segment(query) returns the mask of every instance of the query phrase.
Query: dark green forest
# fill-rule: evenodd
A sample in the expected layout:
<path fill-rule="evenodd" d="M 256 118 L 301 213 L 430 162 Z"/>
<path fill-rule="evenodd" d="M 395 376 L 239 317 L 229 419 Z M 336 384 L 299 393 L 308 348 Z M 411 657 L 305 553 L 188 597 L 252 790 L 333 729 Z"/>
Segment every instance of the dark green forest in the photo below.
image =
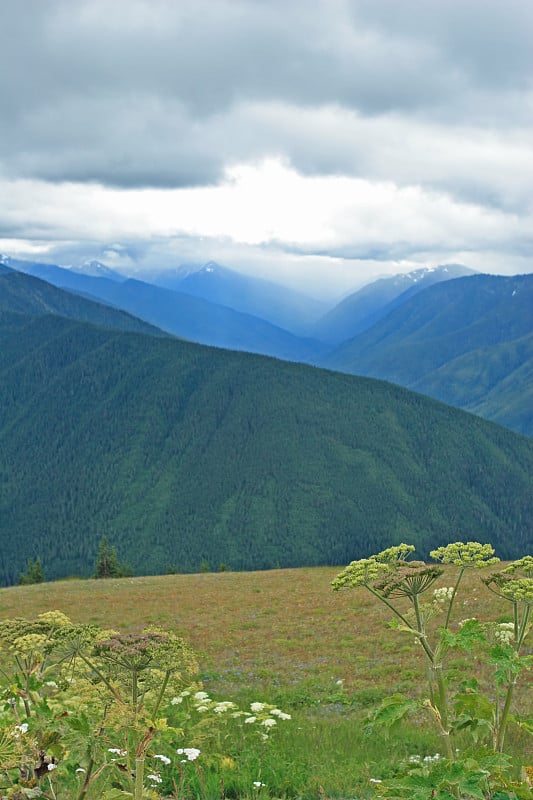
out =
<path fill-rule="evenodd" d="M 14 583 L 30 559 L 40 558 L 47 579 L 93 573 L 99 543 L 104 535 L 136 574 L 197 571 L 207 562 L 215 570 L 221 562 L 232 570 L 343 563 L 405 539 L 416 544 L 421 553 L 456 538 L 492 541 L 501 557 L 515 557 L 531 548 L 533 537 L 533 442 L 479 418 L 384 382 L 345 375 L 264 357 L 215 349 L 177 340 L 103 328 L 58 316 L 1 312 L 0 325 L 0 582 Z"/>
<path fill-rule="evenodd" d="M 521 433 L 533 436 L 533 275 L 509 276 L 475 275 L 436 284 L 410 298 L 362 334 L 344 343 L 322 361 L 325 366 L 355 374 L 389 380 L 497 422 Z"/>

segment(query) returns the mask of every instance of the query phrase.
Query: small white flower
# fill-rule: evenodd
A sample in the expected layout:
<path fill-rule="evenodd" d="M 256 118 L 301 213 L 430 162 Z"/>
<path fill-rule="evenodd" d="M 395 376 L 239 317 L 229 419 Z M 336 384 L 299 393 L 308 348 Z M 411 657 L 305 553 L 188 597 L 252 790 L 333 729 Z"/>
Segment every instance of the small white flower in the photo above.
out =
<path fill-rule="evenodd" d="M 57 765 L 53 763 L 49 763 L 47 766 L 48 771 L 52 771 L 56 769 L 57 767 Z"/>
<path fill-rule="evenodd" d="M 21 725 L 15 726 L 15 731 L 17 731 L 21 734 L 24 735 L 28 730 L 28 723 L 22 723 Z M 18 738 L 18 735 L 16 735 L 15 738 Z"/>
<path fill-rule="evenodd" d="M 162 783 L 162 779 L 159 775 L 155 774 L 149 774 L 148 776 L 147 774 L 147 779 L 152 781 L 155 783 Z"/>
<path fill-rule="evenodd" d="M 234 703 L 230 701 L 224 701 L 217 703 L 213 710 L 216 713 L 223 713 L 235 707 Z"/>
<path fill-rule="evenodd" d="M 256 721 L 256 717 L 254 716 L 249 716 L 244 720 L 245 724 L 250 724 L 255 722 Z"/>
<path fill-rule="evenodd" d="M 383 780 L 379 779 L 370 778 L 369 781 L 371 783 L 378 784 L 383 782 L 381 781 Z"/>
<path fill-rule="evenodd" d="M 85 769 L 80 767 L 81 768 L 77 768 L 75 772 L 79 774 L 83 774 L 87 772 L 86 771 Z"/>
<path fill-rule="evenodd" d="M 434 590 L 433 594 L 436 602 L 440 603 L 444 603 L 447 601 L 452 599 L 454 595 L 454 587 L 442 587 Z"/>
<path fill-rule="evenodd" d="M 264 710 L 265 705 L 264 703 L 258 702 L 253 702 L 250 707 L 252 712 L 255 714 L 259 713 Z"/>
<path fill-rule="evenodd" d="M 254 781 L 253 784 L 254 787 L 259 788 L 264 787 L 266 784 L 260 781 Z"/>
<path fill-rule="evenodd" d="M 177 705 L 182 703 L 183 701 L 183 697 L 181 696 L 177 696 L 179 697 L 173 697 L 170 702 L 172 706 L 173 705 Z"/>
<path fill-rule="evenodd" d="M 164 763 L 165 765 L 169 765 L 171 763 L 171 759 L 166 756 L 162 754 L 156 754 L 155 753 L 154 758 L 158 759 Z"/>
<path fill-rule="evenodd" d="M 204 713 L 208 711 L 208 706 L 202 705 L 200 706 L 198 706 L 196 710 L 200 713 Z"/>
<path fill-rule="evenodd" d="M 180 748 L 176 751 L 178 755 L 185 755 L 189 761 L 193 761 L 198 758 L 201 752 L 198 748 Z"/>
<path fill-rule="evenodd" d="M 108 748 L 108 752 L 122 756 L 126 756 L 127 752 L 118 748 Z"/>
<path fill-rule="evenodd" d="M 277 716 L 278 718 L 282 720 L 286 720 L 291 719 L 291 715 L 284 712 L 276 708 L 277 709 L 272 709 L 271 713 L 273 716 Z"/>
<path fill-rule="evenodd" d="M 265 727 L 272 727 L 276 725 L 277 724 L 275 719 L 271 718 L 267 718 L 261 722 L 261 725 Z"/>
<path fill-rule="evenodd" d="M 194 700 L 201 701 L 209 700 L 209 694 L 204 691 L 199 691 L 194 694 Z"/>

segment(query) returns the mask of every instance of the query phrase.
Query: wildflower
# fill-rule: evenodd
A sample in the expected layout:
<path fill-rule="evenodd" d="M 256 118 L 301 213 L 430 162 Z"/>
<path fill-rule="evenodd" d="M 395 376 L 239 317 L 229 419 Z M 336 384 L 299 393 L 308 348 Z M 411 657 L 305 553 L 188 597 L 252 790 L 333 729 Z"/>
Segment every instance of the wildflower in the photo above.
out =
<path fill-rule="evenodd" d="M 265 705 L 264 703 L 258 702 L 253 702 L 250 707 L 252 712 L 255 713 L 259 713 L 264 710 Z"/>
<path fill-rule="evenodd" d="M 209 694 L 204 691 L 199 691 L 194 694 L 194 700 L 198 701 L 202 701 L 209 700 Z"/>
<path fill-rule="evenodd" d="M 377 784 L 382 783 L 382 781 L 383 780 L 379 779 L 370 778 L 369 781 L 370 783 Z"/>
<path fill-rule="evenodd" d="M 155 783 L 158 784 L 162 783 L 162 779 L 159 775 L 155 774 L 149 774 L 146 776 L 148 780 L 150 780 Z"/>
<path fill-rule="evenodd" d="M 177 705 L 182 703 L 183 701 L 183 697 L 181 696 L 177 696 L 179 697 L 173 697 L 170 702 L 172 706 L 173 705 Z"/>
<path fill-rule="evenodd" d="M 459 620 L 458 627 L 461 628 L 467 623 L 470 622 L 475 622 L 477 621 L 475 617 L 471 618 L 466 618 L 460 621 Z"/>
<path fill-rule="evenodd" d="M 126 756 L 127 752 L 124 750 L 117 748 L 108 748 L 108 752 L 118 755 L 122 756 Z"/>
<path fill-rule="evenodd" d="M 498 557 L 493 557 L 494 549 L 490 544 L 482 544 L 475 542 L 455 542 L 443 547 L 440 547 L 430 552 L 431 558 L 445 564 L 452 564 L 464 568 L 470 567 L 477 568 L 482 568 L 499 562 Z"/>
<path fill-rule="evenodd" d="M 154 758 L 158 759 L 164 763 L 165 765 L 169 765 L 171 763 L 171 759 L 164 755 L 160 754 L 156 754 L 155 753 Z"/>
<path fill-rule="evenodd" d="M 208 706 L 202 705 L 197 707 L 197 711 L 200 713 L 204 713 L 208 711 Z"/>
<path fill-rule="evenodd" d="M 254 787 L 259 788 L 264 787 L 266 784 L 260 781 L 254 781 L 253 784 Z"/>
<path fill-rule="evenodd" d="M 514 623 L 510 622 L 511 623 L 502 623 L 498 625 L 494 631 L 494 637 L 499 643 L 503 645 L 508 644 L 509 646 L 514 639 L 515 634 Z"/>
<path fill-rule="evenodd" d="M 72 625 L 71 620 L 64 614 L 60 610 L 55 610 L 42 613 L 37 616 L 37 619 L 41 621 L 49 624 L 53 626 L 62 627 Z"/>
<path fill-rule="evenodd" d="M 224 713 L 230 709 L 235 708 L 235 703 L 228 701 L 223 701 L 218 703 L 213 709 L 214 713 Z"/>
<path fill-rule="evenodd" d="M 267 718 L 261 722 L 261 726 L 262 725 L 266 727 L 272 727 L 276 725 L 277 724 L 275 719 L 271 718 Z"/>
<path fill-rule="evenodd" d="M 197 759 L 201 752 L 198 748 L 180 748 L 176 751 L 178 755 L 185 755 L 189 761 L 193 761 Z"/>
<path fill-rule="evenodd" d="M 52 771 L 57 768 L 57 765 L 54 763 L 49 763 L 47 766 L 48 771 Z"/>
<path fill-rule="evenodd" d="M 415 547 L 413 545 L 409 545 L 402 543 L 402 544 L 388 548 L 374 556 L 375 560 L 381 563 L 393 564 L 396 562 L 404 562 L 410 554 L 415 551 Z"/>
<path fill-rule="evenodd" d="M 276 716 L 280 719 L 283 720 L 287 720 L 291 719 L 291 715 L 284 712 L 276 708 L 271 710 L 271 712 L 270 712 L 272 716 Z"/>
<path fill-rule="evenodd" d="M 452 599 L 454 594 L 454 587 L 442 587 L 434 590 L 433 595 L 436 602 L 440 603 L 444 603 L 447 601 Z"/>
<path fill-rule="evenodd" d="M 28 723 L 22 723 L 21 725 L 15 726 L 15 731 L 19 732 L 14 734 L 15 738 L 19 738 L 19 734 L 20 734 L 24 735 L 28 730 Z"/>
<path fill-rule="evenodd" d="M 378 561 L 374 558 L 367 558 L 351 562 L 346 568 L 339 573 L 332 583 L 333 589 L 338 590 L 345 586 L 353 588 L 370 584 L 379 577 L 390 570 L 390 566 L 386 563 Z"/>
<path fill-rule="evenodd" d="M 245 724 L 250 724 L 255 722 L 256 721 L 256 717 L 254 716 L 249 716 L 244 720 Z"/>

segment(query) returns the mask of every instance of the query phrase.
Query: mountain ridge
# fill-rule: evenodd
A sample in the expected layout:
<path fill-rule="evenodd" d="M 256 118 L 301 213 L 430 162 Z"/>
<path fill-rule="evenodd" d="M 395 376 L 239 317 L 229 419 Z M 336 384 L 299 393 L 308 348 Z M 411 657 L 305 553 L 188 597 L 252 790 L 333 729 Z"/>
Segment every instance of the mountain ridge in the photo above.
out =
<path fill-rule="evenodd" d="M 40 557 L 49 578 L 90 573 L 101 536 L 105 533 L 136 572 L 197 571 L 203 561 L 243 569 L 340 563 L 401 541 L 408 535 L 422 552 L 456 538 L 458 529 L 475 538 L 491 540 L 505 558 L 520 553 L 532 545 L 533 442 L 496 425 L 388 383 L 336 373 L 256 355 L 221 350 L 171 338 L 107 329 L 53 314 L 31 315 L 5 310 L 0 315 L 0 538 L 0 581 L 13 583 L 29 558 Z"/>

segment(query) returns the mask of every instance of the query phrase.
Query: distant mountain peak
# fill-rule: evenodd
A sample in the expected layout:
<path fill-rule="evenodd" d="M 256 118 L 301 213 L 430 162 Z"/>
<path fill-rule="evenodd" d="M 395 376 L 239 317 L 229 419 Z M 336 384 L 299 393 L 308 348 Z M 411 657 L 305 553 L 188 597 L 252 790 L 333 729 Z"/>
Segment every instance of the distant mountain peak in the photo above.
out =
<path fill-rule="evenodd" d="M 118 273 L 103 263 L 95 259 L 85 260 L 81 265 L 75 266 L 70 266 L 69 269 L 74 272 L 88 276 L 95 277 L 103 277 L 121 281 L 124 281 L 124 276 Z"/>

